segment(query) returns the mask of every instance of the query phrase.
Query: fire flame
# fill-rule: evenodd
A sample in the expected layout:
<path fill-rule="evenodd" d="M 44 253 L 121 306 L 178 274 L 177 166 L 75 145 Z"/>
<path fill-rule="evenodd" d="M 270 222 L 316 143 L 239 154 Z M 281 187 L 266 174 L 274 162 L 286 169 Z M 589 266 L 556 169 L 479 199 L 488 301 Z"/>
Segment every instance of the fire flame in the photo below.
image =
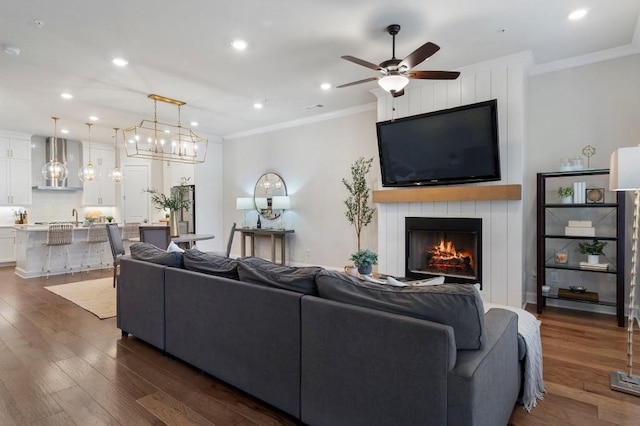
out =
<path fill-rule="evenodd" d="M 429 252 L 433 255 L 432 259 L 436 262 L 433 263 L 444 263 L 449 262 L 453 260 L 458 260 L 467 258 L 471 260 L 470 267 L 473 263 L 473 257 L 472 253 L 465 251 L 457 251 L 452 241 L 446 241 L 443 239 L 441 239 L 440 243 L 434 246 Z"/>

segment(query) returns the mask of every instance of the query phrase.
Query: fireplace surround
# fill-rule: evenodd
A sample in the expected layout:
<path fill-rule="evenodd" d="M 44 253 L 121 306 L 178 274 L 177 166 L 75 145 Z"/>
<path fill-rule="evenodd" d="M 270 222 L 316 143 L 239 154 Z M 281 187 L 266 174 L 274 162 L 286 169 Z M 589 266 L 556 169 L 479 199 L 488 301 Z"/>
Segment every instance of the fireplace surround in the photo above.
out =
<path fill-rule="evenodd" d="M 415 279 L 422 279 L 437 276 L 444 276 L 447 282 L 472 283 L 479 283 L 482 289 L 482 218 L 468 218 L 448 217 L 444 218 L 426 217 L 405 217 L 405 277 Z"/>

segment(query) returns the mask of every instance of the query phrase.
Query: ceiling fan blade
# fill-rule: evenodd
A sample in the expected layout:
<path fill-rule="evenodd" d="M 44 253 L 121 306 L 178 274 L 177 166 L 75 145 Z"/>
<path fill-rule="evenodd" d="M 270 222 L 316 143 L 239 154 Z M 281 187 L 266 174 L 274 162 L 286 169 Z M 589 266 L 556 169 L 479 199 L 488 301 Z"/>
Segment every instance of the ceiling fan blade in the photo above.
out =
<path fill-rule="evenodd" d="M 351 86 L 363 83 L 374 81 L 379 79 L 379 77 L 372 77 L 365 79 L 356 81 L 349 83 L 337 86 L 335 87 L 338 88 L 342 88 Z"/>
<path fill-rule="evenodd" d="M 408 73 L 407 77 L 414 79 L 444 80 L 454 80 L 458 78 L 461 72 L 447 71 L 413 71 Z"/>
<path fill-rule="evenodd" d="M 395 92 L 397 91 L 392 91 L 391 94 L 393 98 L 403 96 L 405 92 L 403 88 L 402 90 Z"/>
<path fill-rule="evenodd" d="M 382 69 L 377 65 L 372 63 L 352 56 L 346 55 L 345 56 L 341 56 L 341 58 L 354 63 L 365 67 L 373 70 L 378 71 Z"/>
<path fill-rule="evenodd" d="M 398 67 L 406 67 L 407 69 L 411 69 L 430 57 L 437 52 L 440 48 L 439 46 L 431 42 L 427 42 L 414 51 L 401 61 Z"/>

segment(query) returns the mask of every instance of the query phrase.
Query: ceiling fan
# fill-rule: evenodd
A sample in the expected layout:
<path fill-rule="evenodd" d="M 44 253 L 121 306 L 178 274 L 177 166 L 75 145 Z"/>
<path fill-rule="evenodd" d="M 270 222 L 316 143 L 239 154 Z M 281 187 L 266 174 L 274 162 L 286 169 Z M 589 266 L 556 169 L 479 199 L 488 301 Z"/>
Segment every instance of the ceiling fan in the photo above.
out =
<path fill-rule="evenodd" d="M 343 56 L 341 58 L 373 70 L 380 72 L 381 76 L 368 78 L 337 86 L 337 88 L 342 88 L 377 80 L 380 86 L 394 97 L 402 96 L 404 93 L 404 88 L 408 83 L 410 79 L 447 80 L 455 80 L 460 74 L 459 72 L 449 71 L 411 71 L 411 69 L 430 57 L 441 48 L 434 43 L 428 42 L 424 44 L 403 59 L 397 59 L 395 56 L 395 37 L 399 32 L 401 28 L 399 24 L 393 24 L 386 28 L 387 32 L 393 37 L 392 54 L 392 58 L 382 62 L 378 65 L 349 55 Z"/>

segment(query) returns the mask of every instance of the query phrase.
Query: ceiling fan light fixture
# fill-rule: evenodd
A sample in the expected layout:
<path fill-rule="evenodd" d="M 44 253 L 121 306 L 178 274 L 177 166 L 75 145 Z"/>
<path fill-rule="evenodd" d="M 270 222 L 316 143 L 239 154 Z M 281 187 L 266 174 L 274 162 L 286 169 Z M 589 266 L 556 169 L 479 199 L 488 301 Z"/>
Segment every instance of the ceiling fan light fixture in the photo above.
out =
<path fill-rule="evenodd" d="M 402 91 L 406 87 L 409 82 L 409 78 L 403 75 L 395 74 L 390 74 L 392 75 L 387 75 L 379 79 L 378 82 L 379 86 L 389 93 Z"/>

